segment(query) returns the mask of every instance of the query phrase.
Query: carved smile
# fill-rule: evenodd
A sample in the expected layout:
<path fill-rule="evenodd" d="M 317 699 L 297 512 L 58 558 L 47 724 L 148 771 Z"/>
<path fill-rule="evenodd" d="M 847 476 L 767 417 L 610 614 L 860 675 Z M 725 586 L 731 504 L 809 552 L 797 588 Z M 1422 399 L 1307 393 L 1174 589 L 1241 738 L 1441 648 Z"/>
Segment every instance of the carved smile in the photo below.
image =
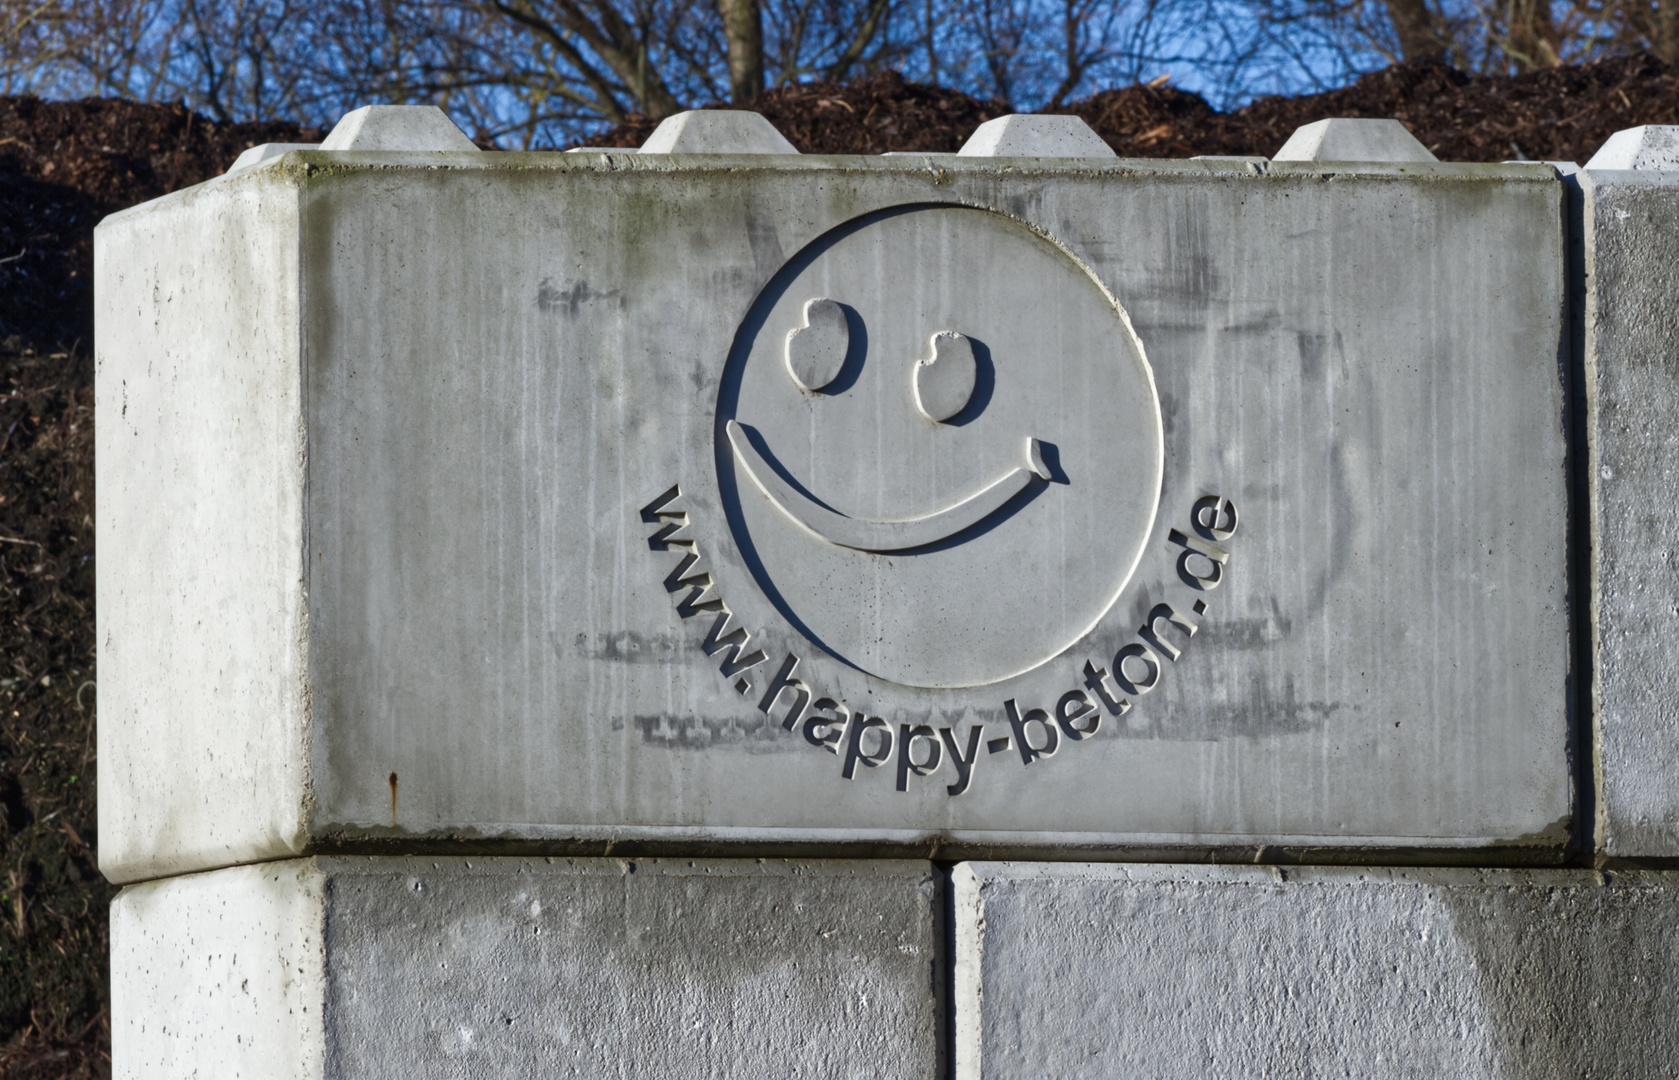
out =
<path fill-rule="evenodd" d="M 1035 481 L 1046 482 L 1052 477 L 1042 458 L 1038 439 L 1026 438 L 1025 462 L 974 493 L 942 509 L 920 517 L 891 520 L 871 520 L 846 516 L 822 505 L 782 477 L 752 443 L 744 427 L 731 418 L 725 428 L 736 457 L 758 488 L 791 520 L 813 534 L 836 545 L 871 552 L 891 552 L 923 547 L 951 537 L 992 517 Z"/>

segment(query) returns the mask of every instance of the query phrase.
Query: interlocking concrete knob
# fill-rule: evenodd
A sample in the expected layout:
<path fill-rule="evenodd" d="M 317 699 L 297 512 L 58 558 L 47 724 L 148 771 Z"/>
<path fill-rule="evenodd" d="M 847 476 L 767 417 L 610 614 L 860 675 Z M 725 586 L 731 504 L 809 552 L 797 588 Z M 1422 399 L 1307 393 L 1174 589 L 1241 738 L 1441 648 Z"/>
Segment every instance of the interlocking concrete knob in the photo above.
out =
<path fill-rule="evenodd" d="M 798 150 L 759 113 L 741 110 L 692 110 L 665 118 L 640 148 L 641 154 L 799 154 Z"/>
<path fill-rule="evenodd" d="M 1679 126 L 1646 125 L 1619 131 L 1613 134 L 1584 167 L 1595 170 L 1679 170 Z"/>
<path fill-rule="evenodd" d="M 1397 120 L 1336 118 L 1318 121 L 1298 128 L 1274 156 L 1272 161 L 1358 162 L 1437 162 L 1437 158 Z"/>
<path fill-rule="evenodd" d="M 232 175 L 247 171 L 293 150 L 318 150 L 322 144 L 314 143 L 265 143 L 253 146 L 242 152 L 228 169 L 225 175 Z"/>
<path fill-rule="evenodd" d="M 331 151 L 477 151 L 479 147 L 437 106 L 403 106 L 375 105 L 361 107 L 345 115 L 328 135 L 319 149 Z"/>
<path fill-rule="evenodd" d="M 1079 117 L 1067 115 L 1028 115 L 1012 114 L 988 121 L 979 126 L 957 153 L 961 156 L 1022 157 L 1118 158 L 1112 148 Z"/>

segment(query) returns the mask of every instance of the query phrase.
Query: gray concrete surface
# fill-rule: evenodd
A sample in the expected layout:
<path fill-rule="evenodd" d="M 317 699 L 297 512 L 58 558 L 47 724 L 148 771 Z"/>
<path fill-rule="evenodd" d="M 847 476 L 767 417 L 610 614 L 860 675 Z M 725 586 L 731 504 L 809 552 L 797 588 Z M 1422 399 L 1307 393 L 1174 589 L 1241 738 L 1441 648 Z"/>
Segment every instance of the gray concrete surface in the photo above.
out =
<path fill-rule="evenodd" d="M 387 858 L 291 860 L 160 881 L 125 889 L 113 906 L 113 1075 L 120 1080 L 197 1075 L 272 1080 L 480 1076 L 925 1078 L 942 1076 L 942 927 L 935 905 L 935 876 L 927 863 Z"/>
<path fill-rule="evenodd" d="M 927 852 L 1205 849 L 1212 846 L 1519 847 L 1554 858 L 1570 825 L 1561 352 L 1565 345 L 1562 187 L 1550 167 L 978 159 L 298 152 L 109 219 L 98 231 L 102 868 L 124 881 L 347 844 L 373 843 L 814 845 Z M 789 376 L 788 348 L 804 362 L 844 356 L 834 382 L 806 391 Z M 805 319 L 816 299 L 840 305 L 845 322 Z"/>
<path fill-rule="evenodd" d="M 1076 116 L 1012 114 L 987 121 L 979 126 L 958 151 L 959 156 L 1116 158 L 1117 154 L 1084 120 Z"/>
<path fill-rule="evenodd" d="M 1594 681 L 1598 845 L 1608 857 L 1679 858 L 1679 604 L 1679 406 L 1679 171 L 1600 171 L 1589 168 L 1578 175 L 1582 195 L 1585 280 L 1583 330 L 1589 420 L 1593 610 L 1596 659 Z"/>
<path fill-rule="evenodd" d="M 1391 119 L 1331 118 L 1304 125 L 1296 130 L 1274 156 L 1273 161 L 1282 161 L 1432 162 L 1438 160 L 1399 120 Z"/>
<path fill-rule="evenodd" d="M 1127 865 L 974 863 L 955 870 L 957 1078 L 1157 1078 L 1350 1076 L 1372 1078 L 1671 1077 L 1679 1067 L 1679 890 L 1676 875 L 1599 875 L 1586 871 L 1357 870 Z"/>

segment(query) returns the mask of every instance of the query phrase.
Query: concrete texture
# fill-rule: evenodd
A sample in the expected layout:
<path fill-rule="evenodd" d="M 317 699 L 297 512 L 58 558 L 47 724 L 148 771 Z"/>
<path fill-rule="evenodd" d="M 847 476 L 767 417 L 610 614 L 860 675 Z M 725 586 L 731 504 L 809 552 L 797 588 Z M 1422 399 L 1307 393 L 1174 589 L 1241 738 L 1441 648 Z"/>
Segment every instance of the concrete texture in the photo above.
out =
<path fill-rule="evenodd" d="M 98 271 L 102 868 L 121 881 L 347 845 L 467 843 L 553 852 L 632 844 L 955 852 L 1509 846 L 1555 858 L 1570 825 L 1562 352 L 1564 345 L 1563 187 L 1548 166 L 1165 162 L 658 155 L 300 153 L 122 214 L 100 226 Z M 840 373 L 816 391 L 794 383 L 789 347 L 813 380 L 839 355 Z M 808 302 L 825 298 L 846 318 L 807 320 Z"/>
<path fill-rule="evenodd" d="M 1118 155 L 1085 121 L 1076 116 L 1011 114 L 982 123 L 958 151 L 960 156 L 1114 158 Z"/>
<path fill-rule="evenodd" d="M 1679 126 L 1648 125 L 1621 130 L 1611 136 L 1584 167 L 1595 170 L 1665 170 L 1679 169 Z"/>
<path fill-rule="evenodd" d="M 1679 266 L 1679 172 L 1604 172 L 1589 168 L 1578 175 L 1582 198 L 1585 282 L 1582 320 L 1588 415 L 1593 611 L 1595 648 L 1594 697 L 1599 847 L 1609 857 L 1679 858 L 1679 618 L 1679 510 L 1673 494 L 1679 490 Z"/>
<path fill-rule="evenodd" d="M 111 906 L 111 1018 L 113 1076 L 127 1080 L 211 1076 L 260 1080 L 307 1080 L 323 1076 L 325 1016 L 323 913 L 326 879 L 311 861 L 285 861 L 164 880 L 122 891 Z"/>
<path fill-rule="evenodd" d="M 557 1075 L 651 1078 L 707 1076 L 936 1077 L 943 1074 L 942 927 L 935 906 L 935 875 L 926 863 L 389 858 L 292 860 L 149 883 L 123 890 L 113 906 L 113 1077 L 240 1076 L 249 1080 Z"/>
<path fill-rule="evenodd" d="M 694 110 L 676 114 L 663 120 L 638 151 L 648 154 L 766 154 L 791 155 L 800 153 L 760 113 L 741 110 Z"/>
<path fill-rule="evenodd" d="M 479 147 L 437 106 L 406 106 L 374 105 L 359 108 L 344 115 L 319 147 L 326 151 L 436 151 L 465 152 L 477 151 Z"/>
<path fill-rule="evenodd" d="M 1679 1068 L 1679 947 L 1672 931 L 1679 913 L 1679 875 L 1600 875 L 1585 871 L 1353 870 L 1127 865 L 974 863 L 955 870 L 957 1078 L 1154 1078 L 1350 1076 L 1380 1078 L 1669 1077 Z"/>
<path fill-rule="evenodd" d="M 1298 128 L 1273 157 L 1273 161 L 1433 162 L 1437 160 L 1398 120 L 1335 118 L 1318 121 Z"/>
<path fill-rule="evenodd" d="M 184 869 L 295 854 L 306 842 L 309 683 L 303 503 L 308 439 L 304 427 L 300 295 L 292 283 L 300 272 L 296 188 L 266 183 L 267 169 L 252 172 L 237 191 L 205 185 L 134 214 L 106 219 L 95 247 L 95 280 L 119 302 L 101 306 L 96 325 L 96 481 L 104 488 L 94 511 L 104 559 L 97 569 L 100 675 L 111 687 L 98 728 L 100 833 L 117 840 L 118 864 L 146 851 Z"/>

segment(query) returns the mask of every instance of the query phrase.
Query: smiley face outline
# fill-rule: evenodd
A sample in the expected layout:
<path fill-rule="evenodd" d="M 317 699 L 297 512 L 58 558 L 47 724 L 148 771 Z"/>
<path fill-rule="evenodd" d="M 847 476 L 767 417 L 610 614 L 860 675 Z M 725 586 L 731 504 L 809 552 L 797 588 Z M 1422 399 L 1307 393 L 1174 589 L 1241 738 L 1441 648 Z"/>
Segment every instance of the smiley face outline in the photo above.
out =
<path fill-rule="evenodd" d="M 920 202 L 866 214 L 832 229 L 797 251 L 760 291 L 736 333 L 719 387 L 713 444 L 719 499 L 739 555 L 767 599 L 806 639 L 850 667 L 904 687 L 987 686 L 1031 670 L 1071 647 L 1098 624 L 1129 584 L 1157 512 L 1164 466 L 1164 437 L 1154 376 L 1126 314 L 1099 279 L 1062 243 L 1016 218 L 984 207 Z M 972 327 L 996 371 L 997 399 L 969 426 L 936 424 L 903 376 L 939 330 Z M 795 384 L 780 346 L 811 297 L 857 303 L 851 330 L 857 347 L 832 393 Z M 919 549 L 843 535 L 807 519 L 812 506 L 868 531 L 930 519 L 944 539 Z M 1030 490 L 964 533 L 960 517 L 942 517 L 1019 471 Z M 897 439 L 902 416 L 924 438 L 945 438 L 957 457 L 929 457 Z M 840 442 L 806 427 L 850 400 Z M 1027 450 L 1043 435 L 1063 447 L 1041 472 L 1028 459 Z M 969 307 L 940 314 L 915 296 L 941 288 Z M 781 406 L 764 397 L 764 378 L 775 379 Z M 777 492 L 772 463 L 781 459 L 786 487 Z M 753 455 L 749 433 L 770 454 Z M 1045 484 L 1051 471 L 1071 488 Z"/>

